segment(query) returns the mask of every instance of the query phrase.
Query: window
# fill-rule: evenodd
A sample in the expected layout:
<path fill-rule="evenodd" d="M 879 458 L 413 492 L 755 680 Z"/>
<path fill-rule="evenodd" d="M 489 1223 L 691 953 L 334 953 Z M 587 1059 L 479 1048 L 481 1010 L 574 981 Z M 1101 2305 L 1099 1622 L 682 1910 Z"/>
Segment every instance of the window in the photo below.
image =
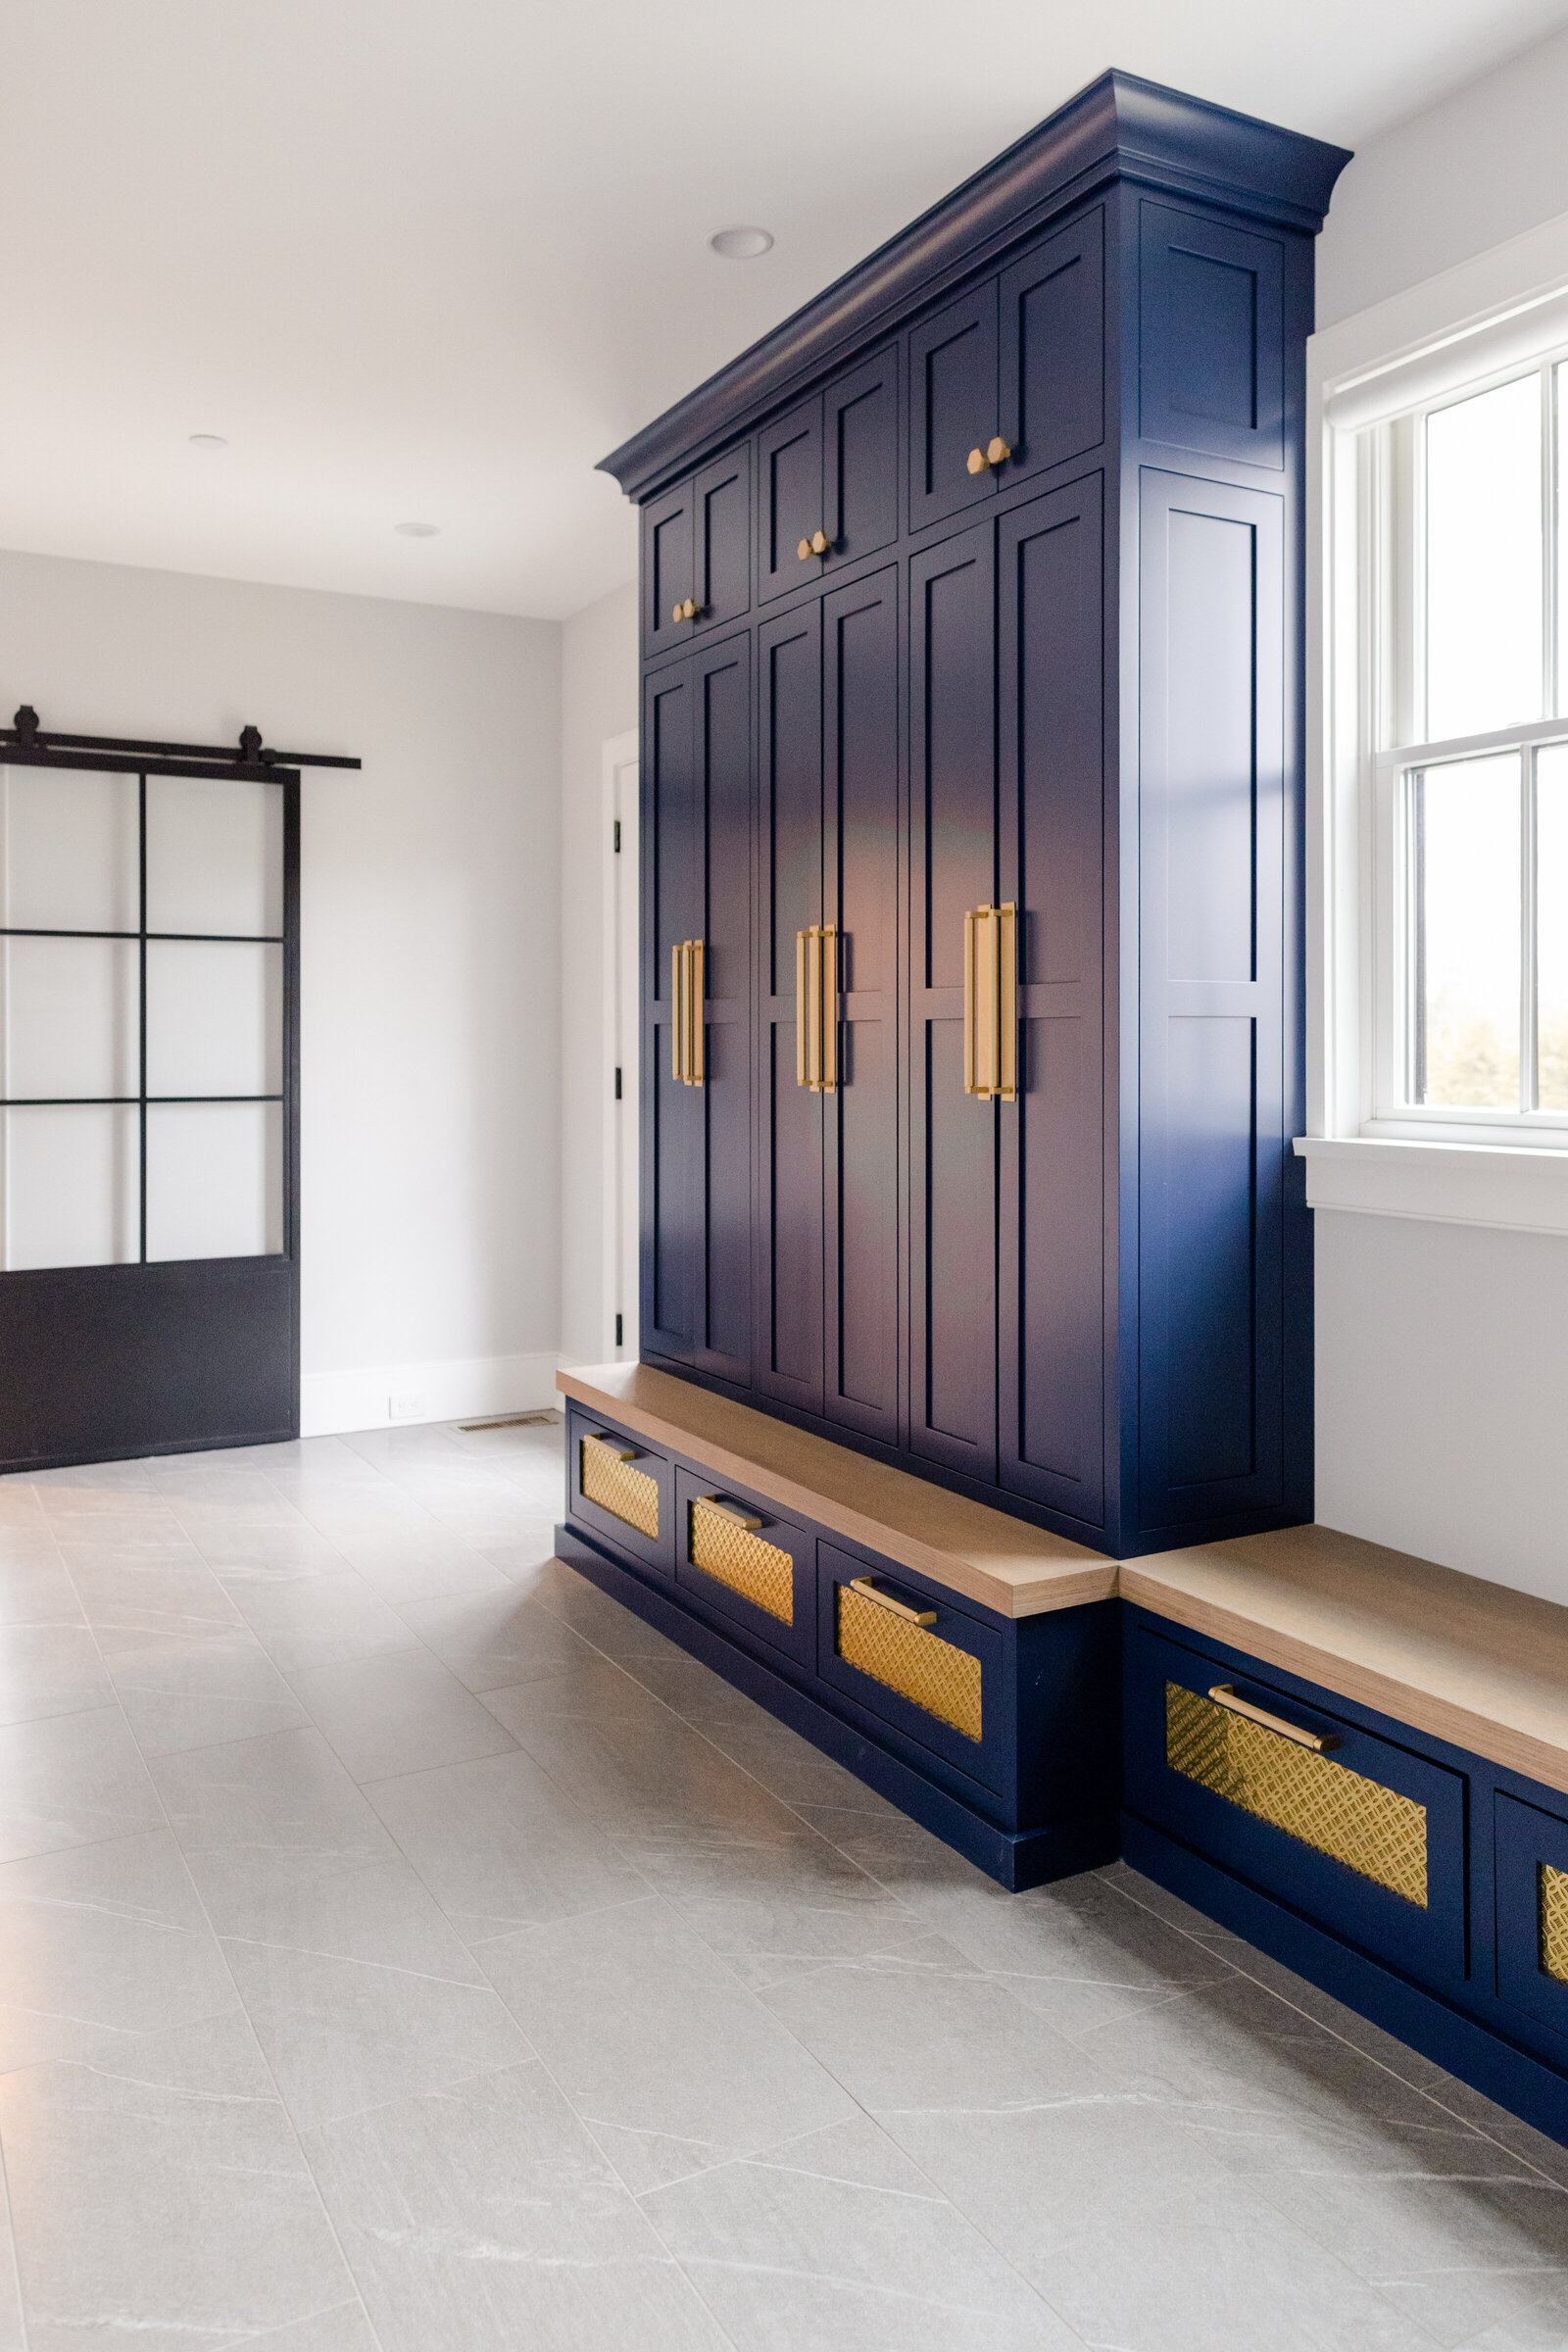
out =
<path fill-rule="evenodd" d="M 1568 360 L 1551 353 L 1495 380 L 1453 387 L 1357 434 L 1359 611 L 1364 659 L 1362 772 L 1370 786 L 1370 1086 L 1363 1090 L 1360 1133 L 1568 1146 L 1568 587 L 1557 490 L 1562 433 L 1568 422 Z"/>

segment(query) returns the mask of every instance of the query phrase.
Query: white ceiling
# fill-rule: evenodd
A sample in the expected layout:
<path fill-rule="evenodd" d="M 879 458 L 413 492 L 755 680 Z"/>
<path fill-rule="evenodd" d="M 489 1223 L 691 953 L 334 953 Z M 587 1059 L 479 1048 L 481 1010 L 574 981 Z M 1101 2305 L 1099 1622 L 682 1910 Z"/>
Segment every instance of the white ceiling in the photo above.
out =
<path fill-rule="evenodd" d="M 942 0 L 0 0 L 0 546 L 547 616 L 570 613 L 635 570 L 633 516 L 594 461 L 1111 64 L 1352 146 L 1455 83 L 1564 24 L 1565 0 L 1325 0 L 1260 9 L 1253 0 L 992 1 L 972 15 Z M 762 261 L 726 264 L 707 252 L 708 233 L 733 221 L 764 223 L 778 241 Z M 403 520 L 437 523 L 438 538 L 397 537 Z M 196 431 L 227 436 L 223 454 L 193 451 Z"/>

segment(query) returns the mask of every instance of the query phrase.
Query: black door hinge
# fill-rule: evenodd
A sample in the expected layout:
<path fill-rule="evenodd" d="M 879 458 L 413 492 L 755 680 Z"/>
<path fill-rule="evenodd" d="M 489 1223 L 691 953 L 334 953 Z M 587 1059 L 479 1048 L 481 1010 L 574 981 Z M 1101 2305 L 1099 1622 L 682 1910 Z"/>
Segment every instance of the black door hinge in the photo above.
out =
<path fill-rule="evenodd" d="M 618 1102 L 622 1099 L 622 1073 L 620 1065 L 616 1065 L 614 1072 L 614 1100 Z"/>
<path fill-rule="evenodd" d="M 621 1313 L 616 1313 L 614 1320 L 614 1343 L 617 1348 L 623 1345 L 623 1319 Z"/>
<path fill-rule="evenodd" d="M 621 823 L 619 819 L 614 819 L 612 826 L 612 844 L 614 853 L 619 854 L 621 850 Z"/>

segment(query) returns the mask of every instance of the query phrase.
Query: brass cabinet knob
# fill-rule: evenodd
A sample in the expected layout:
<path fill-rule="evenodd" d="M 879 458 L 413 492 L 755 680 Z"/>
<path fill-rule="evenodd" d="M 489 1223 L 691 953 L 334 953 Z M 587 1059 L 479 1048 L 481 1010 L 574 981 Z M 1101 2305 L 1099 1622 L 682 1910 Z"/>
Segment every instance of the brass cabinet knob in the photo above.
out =
<path fill-rule="evenodd" d="M 673 621 L 692 620 L 705 609 L 700 607 L 693 598 L 689 597 L 672 608 L 672 617 Z"/>
<path fill-rule="evenodd" d="M 984 452 L 977 446 L 970 451 L 967 461 L 967 470 L 972 475 L 977 475 L 988 468 L 988 462 Z"/>
<path fill-rule="evenodd" d="M 992 439 L 986 453 L 988 464 L 992 466 L 999 466 L 1007 461 L 1012 454 L 1009 445 L 999 435 Z"/>
<path fill-rule="evenodd" d="M 803 537 L 799 542 L 797 551 L 799 560 L 804 562 L 808 561 L 813 551 L 811 540 L 808 537 Z"/>
<path fill-rule="evenodd" d="M 812 553 L 820 557 L 829 552 L 833 543 L 820 527 L 812 536 L 809 544 Z"/>
<path fill-rule="evenodd" d="M 677 602 L 673 607 L 671 612 L 671 618 L 673 622 L 678 622 L 685 616 L 683 603 Z"/>

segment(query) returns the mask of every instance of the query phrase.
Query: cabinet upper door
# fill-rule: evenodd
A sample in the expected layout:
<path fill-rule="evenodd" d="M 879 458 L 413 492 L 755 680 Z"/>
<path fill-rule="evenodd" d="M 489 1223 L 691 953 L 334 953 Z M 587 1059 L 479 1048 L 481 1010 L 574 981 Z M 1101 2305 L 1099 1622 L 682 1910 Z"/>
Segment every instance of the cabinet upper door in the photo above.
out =
<path fill-rule="evenodd" d="M 898 462 L 900 351 L 895 344 L 828 386 L 824 398 L 824 532 L 829 541 L 826 567 L 845 564 L 892 544 L 898 535 Z"/>
<path fill-rule="evenodd" d="M 1047 239 L 1004 272 L 1000 282 L 1000 431 L 1010 452 L 1001 476 L 1002 484 L 1050 468 L 1100 446 L 1104 435 L 1103 279 L 1104 211 L 1098 206 L 1078 221 Z"/>
<path fill-rule="evenodd" d="M 912 331 L 909 340 L 909 526 L 912 532 L 992 495 L 998 478 L 988 462 L 971 471 L 971 457 L 977 451 L 984 460 L 998 431 L 998 287 L 994 278 Z"/>
<path fill-rule="evenodd" d="M 997 855 L 994 525 L 990 517 L 915 557 L 910 564 L 909 1023 L 909 1447 L 915 1454 L 993 1484 L 996 1477 L 996 1198 L 997 1103 L 965 1091 L 965 914 L 995 903 Z"/>
<path fill-rule="evenodd" d="M 788 614 L 767 620 L 758 631 L 759 705 L 760 993 L 757 1306 L 757 1386 L 763 1394 L 818 1414 L 823 1391 L 823 1095 L 802 1082 L 797 1022 L 798 956 L 819 953 L 813 933 L 823 922 L 822 703 L 821 601 L 808 598 Z"/>
<path fill-rule="evenodd" d="M 1104 1521 L 1105 1315 L 1103 1040 L 1104 697 L 1101 476 L 1097 474 L 1006 512 L 998 527 L 1001 897 L 1018 906 L 1018 1099 L 1000 1112 L 1002 1154 L 999 1313 L 999 1438 L 1001 1485 L 1015 1494 L 1072 1515 L 1090 1533 Z"/>
<path fill-rule="evenodd" d="M 643 950 L 641 1097 L 642 1333 L 649 1351 L 691 1362 L 701 1343 L 703 1314 L 704 1116 L 702 1091 L 683 1082 L 674 1069 L 677 994 L 673 972 L 676 951 L 700 935 L 703 918 L 702 847 L 696 780 L 696 682 L 693 663 L 685 661 L 653 673 L 644 686 L 641 816 Z"/>
<path fill-rule="evenodd" d="M 694 1356 L 698 1368 L 742 1385 L 751 1379 L 751 1090 L 752 772 L 751 638 L 744 630 L 722 646 L 704 650 L 691 664 L 694 737 L 695 845 L 702 897 L 704 1082 L 699 1092 L 704 1132 L 700 1188 L 699 1298 Z"/>
<path fill-rule="evenodd" d="M 808 544 L 816 534 L 826 535 L 823 505 L 822 400 L 817 394 L 762 431 L 758 442 L 758 600 L 772 599 L 819 575 L 821 563 Z"/>
<path fill-rule="evenodd" d="M 694 629 L 702 632 L 745 615 L 751 609 L 751 450 L 748 442 L 703 470 L 696 478 L 692 493 L 694 539 Z"/>
<path fill-rule="evenodd" d="M 690 641 L 692 624 L 679 609 L 694 597 L 694 548 L 693 486 L 689 481 L 643 506 L 642 512 L 642 651 L 645 662 Z"/>

